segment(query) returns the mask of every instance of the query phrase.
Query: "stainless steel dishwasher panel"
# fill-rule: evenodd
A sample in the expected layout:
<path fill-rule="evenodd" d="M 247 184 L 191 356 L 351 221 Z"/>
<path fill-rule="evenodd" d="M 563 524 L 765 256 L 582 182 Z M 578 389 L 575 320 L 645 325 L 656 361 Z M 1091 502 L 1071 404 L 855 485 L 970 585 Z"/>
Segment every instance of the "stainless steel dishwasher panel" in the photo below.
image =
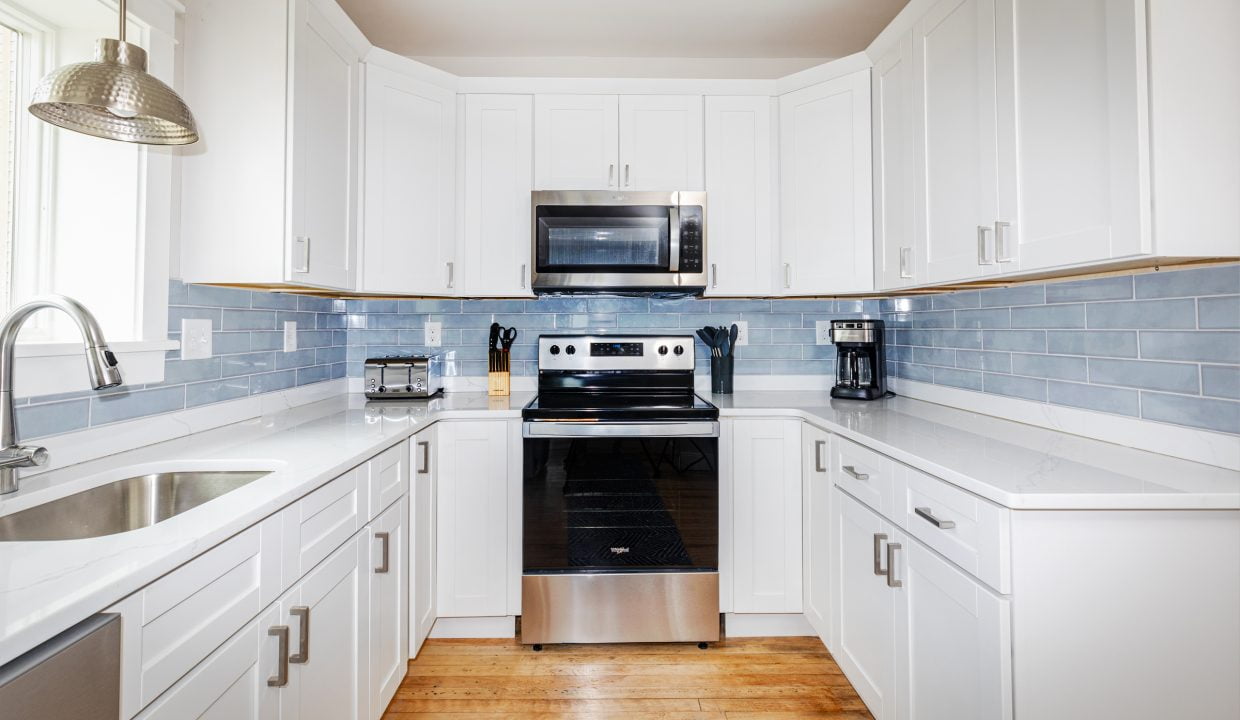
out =
<path fill-rule="evenodd" d="M 121 618 L 116 614 L 98 614 L 65 631 L 0 668 L 0 720 L 120 720 L 120 704 Z"/>

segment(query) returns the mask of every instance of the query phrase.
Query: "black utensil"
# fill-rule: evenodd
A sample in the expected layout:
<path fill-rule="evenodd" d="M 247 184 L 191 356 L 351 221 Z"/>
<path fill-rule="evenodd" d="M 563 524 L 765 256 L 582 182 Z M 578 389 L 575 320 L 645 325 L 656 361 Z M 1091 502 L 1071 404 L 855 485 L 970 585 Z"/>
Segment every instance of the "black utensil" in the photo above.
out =
<path fill-rule="evenodd" d="M 734 353 L 739 332 L 738 324 L 732 324 L 730 330 L 729 336 L 730 344 L 729 350 L 727 354 L 730 355 Z"/>

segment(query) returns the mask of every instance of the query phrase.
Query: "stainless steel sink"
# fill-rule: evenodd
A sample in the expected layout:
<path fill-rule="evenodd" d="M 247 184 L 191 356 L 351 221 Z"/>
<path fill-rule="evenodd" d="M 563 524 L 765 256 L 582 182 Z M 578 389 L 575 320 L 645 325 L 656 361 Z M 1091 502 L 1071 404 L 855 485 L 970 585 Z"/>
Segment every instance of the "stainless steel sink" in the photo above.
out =
<path fill-rule="evenodd" d="M 150 474 L 122 479 L 17 512 L 0 518 L 0 541 L 37 541 L 82 539 L 115 534 L 150 526 L 184 512 L 266 476 L 271 471 L 209 471 L 205 472 L 170 472 Z"/>

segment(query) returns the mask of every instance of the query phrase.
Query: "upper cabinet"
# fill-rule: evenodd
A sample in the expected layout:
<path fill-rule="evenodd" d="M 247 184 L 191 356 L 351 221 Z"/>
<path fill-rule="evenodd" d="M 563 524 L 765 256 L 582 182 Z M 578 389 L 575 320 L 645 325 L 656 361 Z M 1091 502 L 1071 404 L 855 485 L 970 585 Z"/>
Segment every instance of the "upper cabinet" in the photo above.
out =
<path fill-rule="evenodd" d="M 532 163 L 533 159 L 533 97 L 528 95 L 497 95 L 464 95 L 463 129 L 464 149 L 463 181 L 464 194 L 461 249 L 458 256 L 462 272 L 456 273 L 452 263 L 448 266 L 450 282 L 459 293 L 471 296 L 533 296 L 530 288 Z"/>
<path fill-rule="evenodd" d="M 774 200 L 777 166 L 775 161 L 778 149 L 772 128 L 775 112 L 773 99 L 767 96 L 720 96 L 705 98 L 705 108 L 707 220 L 710 236 L 708 251 L 708 282 L 705 293 L 712 296 L 769 295 L 773 293 L 777 251 Z"/>
<path fill-rule="evenodd" d="M 368 292 L 438 295 L 451 294 L 447 264 L 455 260 L 456 118 L 456 97 L 454 92 L 370 61 L 366 67 L 365 181 L 363 202 L 362 257 L 359 287 Z"/>
<path fill-rule="evenodd" d="M 873 234 L 871 169 L 870 74 L 866 69 L 780 96 L 781 193 L 781 267 L 778 284 L 785 295 L 807 295 L 870 291 L 873 287 Z"/>
<path fill-rule="evenodd" d="M 914 284 L 918 280 L 914 233 L 913 190 L 914 172 L 912 90 L 913 76 L 911 38 L 906 35 L 876 61 L 872 73 L 873 153 L 874 176 L 873 180 L 875 269 L 876 287 L 893 288 Z"/>
<path fill-rule="evenodd" d="M 185 281 L 299 286 L 345 290 L 354 289 L 359 121 L 359 57 L 369 44 L 341 9 L 332 0 L 294 0 L 256 4 L 239 0 L 222 0 L 190 6 L 185 23 L 185 96 L 196 115 L 203 141 L 182 154 L 181 242 L 182 276 Z"/>
<path fill-rule="evenodd" d="M 539 95 L 535 97 L 535 134 L 534 190 L 701 190 L 703 186 L 703 104 L 700 95 L 575 95 Z"/>

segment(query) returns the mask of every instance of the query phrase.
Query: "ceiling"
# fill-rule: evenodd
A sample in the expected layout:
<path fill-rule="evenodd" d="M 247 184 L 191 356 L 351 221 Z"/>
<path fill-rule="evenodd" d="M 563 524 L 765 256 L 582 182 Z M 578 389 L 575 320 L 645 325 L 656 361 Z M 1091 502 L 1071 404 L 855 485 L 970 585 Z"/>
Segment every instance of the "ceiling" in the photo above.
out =
<path fill-rule="evenodd" d="M 863 50 L 909 0 L 339 0 L 341 4 L 374 45 L 463 74 L 530 74 L 615 75 L 638 69 L 641 75 L 708 77 L 722 69 L 748 67 L 750 76 L 782 74 Z M 573 63 L 574 58 L 592 59 L 583 63 Z"/>

